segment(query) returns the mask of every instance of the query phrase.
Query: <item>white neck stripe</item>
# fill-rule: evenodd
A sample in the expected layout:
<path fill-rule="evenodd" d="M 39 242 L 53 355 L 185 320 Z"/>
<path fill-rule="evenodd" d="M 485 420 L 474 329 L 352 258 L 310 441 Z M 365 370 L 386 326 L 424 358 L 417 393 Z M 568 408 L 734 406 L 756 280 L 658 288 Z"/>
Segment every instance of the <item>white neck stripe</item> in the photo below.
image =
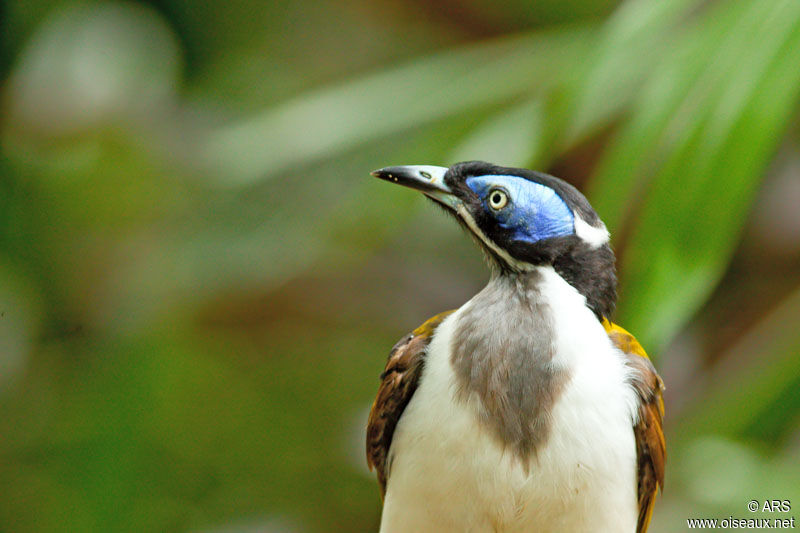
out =
<path fill-rule="evenodd" d="M 600 221 L 600 227 L 596 227 L 589 224 L 573 211 L 575 234 L 593 248 L 597 248 L 609 242 L 610 235 L 604 224 Z"/>

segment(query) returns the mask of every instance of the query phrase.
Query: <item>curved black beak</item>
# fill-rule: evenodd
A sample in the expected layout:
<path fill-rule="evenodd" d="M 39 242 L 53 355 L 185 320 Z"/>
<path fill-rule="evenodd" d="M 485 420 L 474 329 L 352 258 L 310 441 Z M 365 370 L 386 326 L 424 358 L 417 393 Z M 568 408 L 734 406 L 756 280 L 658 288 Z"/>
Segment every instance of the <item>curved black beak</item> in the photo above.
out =
<path fill-rule="evenodd" d="M 448 169 L 443 167 L 424 165 L 408 165 L 387 167 L 373 171 L 372 175 L 378 178 L 421 191 L 427 196 L 448 207 L 455 210 L 461 202 L 444 182 L 444 177 Z"/>

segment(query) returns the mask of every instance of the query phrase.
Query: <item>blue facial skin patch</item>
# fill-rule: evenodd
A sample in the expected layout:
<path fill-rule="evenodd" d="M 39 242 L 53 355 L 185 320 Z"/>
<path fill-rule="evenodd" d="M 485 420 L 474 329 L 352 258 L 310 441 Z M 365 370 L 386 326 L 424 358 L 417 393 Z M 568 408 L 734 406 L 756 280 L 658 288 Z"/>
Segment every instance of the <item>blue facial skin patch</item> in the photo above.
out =
<path fill-rule="evenodd" d="M 466 178 L 466 185 L 482 199 L 484 209 L 496 219 L 500 226 L 511 231 L 513 240 L 533 243 L 543 239 L 574 234 L 574 215 L 564 201 L 553 189 L 517 176 L 501 175 L 486 175 Z M 489 205 L 490 192 L 496 188 L 502 189 L 508 196 L 508 202 L 502 209 L 494 210 Z"/>

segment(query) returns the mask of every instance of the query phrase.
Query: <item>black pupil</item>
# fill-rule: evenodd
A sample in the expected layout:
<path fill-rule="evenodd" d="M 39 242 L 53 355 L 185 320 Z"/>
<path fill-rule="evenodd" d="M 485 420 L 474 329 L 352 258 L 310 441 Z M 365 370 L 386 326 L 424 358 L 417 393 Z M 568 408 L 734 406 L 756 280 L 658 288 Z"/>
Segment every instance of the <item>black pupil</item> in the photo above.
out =
<path fill-rule="evenodd" d="M 492 203 L 495 204 L 500 204 L 502 200 L 502 198 L 500 194 L 499 193 L 495 193 L 492 197 Z"/>

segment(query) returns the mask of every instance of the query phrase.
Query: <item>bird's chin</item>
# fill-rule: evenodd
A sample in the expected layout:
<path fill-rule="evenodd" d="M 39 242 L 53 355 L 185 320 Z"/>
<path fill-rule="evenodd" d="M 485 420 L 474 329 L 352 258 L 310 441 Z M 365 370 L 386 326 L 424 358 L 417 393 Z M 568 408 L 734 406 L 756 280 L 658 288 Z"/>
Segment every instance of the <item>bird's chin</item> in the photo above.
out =
<path fill-rule="evenodd" d="M 505 261 L 473 232 L 468 223 L 464 220 L 459 212 L 451 205 L 430 196 L 426 195 L 433 203 L 455 219 L 463 229 L 468 236 L 474 241 L 482 253 L 488 266 L 496 273 L 514 271 L 514 268 Z"/>
<path fill-rule="evenodd" d="M 455 209 L 452 205 L 445 202 L 431 195 L 425 194 L 425 196 L 435 204 L 443 209 L 447 212 L 455 217 L 460 220 L 460 218 L 457 213 Z"/>

